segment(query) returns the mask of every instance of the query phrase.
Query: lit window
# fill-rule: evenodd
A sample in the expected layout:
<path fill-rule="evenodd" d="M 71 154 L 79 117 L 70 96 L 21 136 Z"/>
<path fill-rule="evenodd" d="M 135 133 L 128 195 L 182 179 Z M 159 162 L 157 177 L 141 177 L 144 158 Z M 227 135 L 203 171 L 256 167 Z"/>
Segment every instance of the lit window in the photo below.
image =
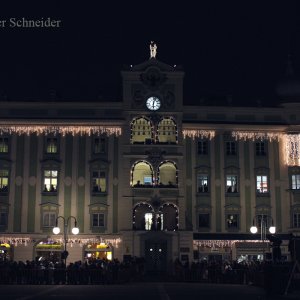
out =
<path fill-rule="evenodd" d="M 153 214 L 151 213 L 146 213 L 145 216 L 145 229 L 147 230 L 151 230 L 152 225 L 153 221 Z"/>
<path fill-rule="evenodd" d="M 258 156 L 262 156 L 266 155 L 265 148 L 265 142 L 256 142 L 255 147 L 257 157 Z"/>
<path fill-rule="evenodd" d="M 239 215 L 237 214 L 227 214 L 227 228 L 230 229 L 237 229 L 238 227 L 238 219 Z"/>
<path fill-rule="evenodd" d="M 0 212 L 0 226 L 2 227 L 7 226 L 8 215 L 7 212 Z"/>
<path fill-rule="evenodd" d="M 93 171 L 92 174 L 92 192 L 97 193 L 101 193 L 106 192 L 106 176 L 105 171 L 101 171 L 100 170 L 96 171 Z"/>
<path fill-rule="evenodd" d="M 198 154 L 203 155 L 207 155 L 208 153 L 208 142 L 206 141 L 198 141 Z"/>
<path fill-rule="evenodd" d="M 9 173 L 8 170 L 0 170 L 0 193 L 3 193 L 8 192 Z"/>
<path fill-rule="evenodd" d="M 256 187 L 257 193 L 268 193 L 268 177 L 265 175 L 257 175 L 256 178 Z"/>
<path fill-rule="evenodd" d="M 92 226 L 95 227 L 104 227 L 104 214 L 102 213 L 95 213 L 93 214 L 92 215 Z"/>
<path fill-rule="evenodd" d="M 132 121 L 131 126 L 131 141 L 134 145 L 134 143 L 141 144 L 151 144 L 153 139 L 152 126 L 151 121 L 146 118 L 142 117 L 141 117 Z"/>
<path fill-rule="evenodd" d="M 200 213 L 198 217 L 199 224 L 199 228 L 209 228 L 210 226 L 210 215 L 207 213 Z"/>
<path fill-rule="evenodd" d="M 205 193 L 209 192 L 208 185 L 208 175 L 198 174 L 197 175 L 197 191 L 200 193 Z"/>
<path fill-rule="evenodd" d="M 296 228 L 300 228 L 300 213 L 294 213 L 293 216 L 293 227 Z"/>
<path fill-rule="evenodd" d="M 58 139 L 56 138 L 50 137 L 52 138 L 47 138 L 46 141 L 46 153 L 51 154 L 59 153 L 58 152 Z"/>
<path fill-rule="evenodd" d="M 232 141 L 227 141 L 226 144 L 226 154 L 229 155 L 236 155 L 236 142 Z"/>
<path fill-rule="evenodd" d="M 56 213 L 52 212 L 45 212 L 43 215 L 43 227 L 54 227 L 56 224 Z"/>
<path fill-rule="evenodd" d="M 93 150 L 94 154 L 96 154 L 105 153 L 106 147 L 106 138 L 104 137 L 97 137 L 99 138 L 94 138 Z"/>
<path fill-rule="evenodd" d="M 297 175 L 292 175 L 292 189 L 300 189 L 300 174 L 295 174 Z"/>
<path fill-rule="evenodd" d="M 44 170 L 44 192 L 55 192 L 57 191 L 58 175 L 58 171 L 56 170 Z"/>
<path fill-rule="evenodd" d="M 0 137 L 0 153 L 8 153 L 8 138 Z"/>
<path fill-rule="evenodd" d="M 176 125 L 174 121 L 170 118 L 164 118 L 158 123 L 157 130 L 157 134 L 158 142 L 161 143 L 176 143 L 177 139 L 176 129 Z"/>
<path fill-rule="evenodd" d="M 237 185 L 237 179 L 238 179 L 236 175 L 226 175 L 226 192 L 229 193 L 236 193 L 238 192 Z"/>

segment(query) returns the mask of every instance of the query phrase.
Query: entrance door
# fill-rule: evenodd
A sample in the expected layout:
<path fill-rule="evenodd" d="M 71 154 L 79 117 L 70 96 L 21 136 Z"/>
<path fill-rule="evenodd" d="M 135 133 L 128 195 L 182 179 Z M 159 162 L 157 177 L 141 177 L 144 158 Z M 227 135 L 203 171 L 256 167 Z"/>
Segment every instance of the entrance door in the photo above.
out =
<path fill-rule="evenodd" d="M 146 269 L 148 273 L 153 274 L 158 274 L 165 273 L 167 269 L 167 242 L 165 241 L 150 241 L 150 240 L 145 242 L 145 251 Z"/>

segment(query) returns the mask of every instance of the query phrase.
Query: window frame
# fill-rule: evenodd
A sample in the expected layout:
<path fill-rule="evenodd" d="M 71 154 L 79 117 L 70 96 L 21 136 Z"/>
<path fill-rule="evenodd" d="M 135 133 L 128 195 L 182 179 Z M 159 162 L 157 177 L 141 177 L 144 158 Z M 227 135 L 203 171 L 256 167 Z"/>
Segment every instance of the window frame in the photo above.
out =
<path fill-rule="evenodd" d="M 210 188 L 209 182 L 210 182 L 209 178 L 209 174 L 208 174 L 201 172 L 197 172 L 196 176 L 197 180 L 197 193 L 208 193 L 210 192 Z M 206 178 L 206 179 L 204 178 L 205 176 Z M 206 187 L 205 185 L 206 183 Z"/>
<path fill-rule="evenodd" d="M 106 194 L 107 194 L 108 187 L 107 174 L 107 170 L 103 168 L 99 168 L 101 169 L 95 169 L 91 170 L 91 191 L 93 195 Z M 101 179 L 105 178 L 104 179 L 106 180 L 104 182 L 105 190 L 102 190 L 101 185 Z M 96 178 L 94 175 L 94 173 L 98 173 Z M 101 173 L 104 173 L 104 177 L 102 176 L 101 178 Z M 96 182 L 99 181 L 99 184 L 94 184 L 94 182 L 98 183 Z M 98 187 L 98 189 L 97 190 L 94 188 Z"/>
<path fill-rule="evenodd" d="M 266 156 L 267 154 L 267 143 L 264 141 L 256 141 L 255 144 L 255 155 L 258 156 Z"/>
<path fill-rule="evenodd" d="M 225 221 L 226 223 L 226 229 L 229 231 L 235 231 L 239 230 L 240 226 L 240 213 L 236 212 L 228 212 L 227 210 L 226 215 Z M 236 226 L 229 226 L 229 221 L 231 216 L 236 216 Z"/>
<path fill-rule="evenodd" d="M 261 195 L 265 195 L 269 194 L 270 190 L 269 183 L 269 178 L 268 174 L 264 173 L 265 174 L 256 174 L 256 194 Z M 260 185 L 265 183 L 266 185 L 266 191 L 263 190 L 265 189 L 264 187 L 262 188 L 258 186 L 259 182 L 260 182 Z M 262 181 L 263 177 L 266 177 L 266 181 Z M 260 177 L 261 181 L 259 181 L 258 182 L 258 177 Z"/>
<path fill-rule="evenodd" d="M 53 194 L 57 194 L 58 193 L 59 185 L 59 170 L 56 168 L 48 168 L 48 167 L 42 170 L 43 174 L 43 184 L 42 189 L 43 194 L 49 195 Z M 50 179 L 49 188 L 49 189 L 45 187 L 47 186 L 46 179 Z M 51 172 L 51 176 L 50 177 L 46 176 L 45 172 L 46 172 L 49 171 Z M 56 179 L 56 189 L 55 186 L 52 182 L 53 179 Z M 55 176 L 52 176 L 52 172 L 57 172 L 56 178 Z M 52 191 L 51 187 L 53 184 L 54 188 Z"/>
<path fill-rule="evenodd" d="M 0 171 L 0 194 L 7 194 L 9 191 L 10 172 L 11 171 L 6 168 L 1 168 Z M 6 185 L 3 183 L 4 179 L 7 179 L 7 183 Z M 6 175 L 1 173 L 6 171 L 7 172 L 7 176 L 4 176 Z"/>
<path fill-rule="evenodd" d="M 198 229 L 208 229 L 212 226 L 210 226 L 211 220 L 211 214 L 208 212 L 198 212 Z M 208 217 L 207 224 L 207 226 L 200 226 L 200 218 L 201 214 L 203 217 L 204 215 Z"/>
<path fill-rule="evenodd" d="M 198 139 L 197 148 L 197 154 L 200 155 L 208 155 L 209 151 L 209 145 L 208 140 L 204 139 L 200 139 L 199 141 Z"/>
<path fill-rule="evenodd" d="M 54 155 L 59 155 L 59 137 L 57 136 L 45 136 L 45 145 L 44 150 L 45 154 L 50 156 L 51 155 L 56 156 Z M 56 147 L 56 152 L 54 152 L 48 151 L 49 146 L 52 150 L 53 147 Z M 52 145 L 51 147 L 51 141 L 55 141 L 54 146 Z"/>
<path fill-rule="evenodd" d="M 0 155 L 5 155 L 9 154 L 10 150 L 10 140 L 8 136 L 0 136 L 0 150 Z M 4 149 L 7 148 L 7 151 L 1 151 L 3 149 Z M 7 140 L 7 143 L 5 143 L 5 140 Z"/>
<path fill-rule="evenodd" d="M 237 154 L 237 142 L 235 141 L 225 141 L 225 152 L 227 156 L 236 156 Z"/>
<path fill-rule="evenodd" d="M 45 228 L 50 228 L 55 227 L 56 223 L 55 225 L 57 217 L 57 213 L 52 211 L 45 211 L 43 212 L 42 227 Z M 48 216 L 48 224 L 45 224 L 45 217 Z M 52 220 L 51 221 L 51 216 L 55 217 L 53 219 L 53 223 L 51 222 Z"/>
<path fill-rule="evenodd" d="M 107 136 L 103 135 L 98 135 L 100 136 L 94 136 L 92 140 L 92 153 L 93 155 L 97 155 L 106 154 L 107 152 L 107 143 L 108 141 Z M 97 144 L 96 146 L 96 141 L 98 141 L 99 140 L 98 146 Z M 97 147 L 99 150 L 96 151 Z"/>
<path fill-rule="evenodd" d="M 92 228 L 103 228 L 107 227 L 105 225 L 106 218 L 105 220 L 105 213 L 103 212 L 93 212 L 91 215 L 91 222 Z M 99 216 L 102 215 L 103 217 L 103 225 L 100 225 L 100 220 Z M 94 225 L 94 216 L 97 215 L 97 225 Z"/>
<path fill-rule="evenodd" d="M 0 211 L 0 227 L 3 228 L 7 228 L 8 224 L 8 212 L 6 211 Z M 4 223 L 3 221 L 4 219 Z"/>

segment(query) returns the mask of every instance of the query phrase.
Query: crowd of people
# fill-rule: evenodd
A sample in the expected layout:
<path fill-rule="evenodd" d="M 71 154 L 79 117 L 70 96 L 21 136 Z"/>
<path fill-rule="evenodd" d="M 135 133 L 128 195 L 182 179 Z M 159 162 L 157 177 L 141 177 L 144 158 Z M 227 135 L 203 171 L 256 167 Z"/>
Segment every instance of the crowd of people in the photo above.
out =
<path fill-rule="evenodd" d="M 151 277 L 152 272 L 148 273 L 146 261 L 142 258 L 133 257 L 122 262 L 116 259 L 110 261 L 105 259 L 82 262 L 69 263 L 66 268 L 63 262 L 54 263 L 46 260 L 40 261 L 28 261 L 24 262 L 8 261 L 0 261 L 0 284 L 107 284 L 124 283 L 130 281 L 142 281 L 153 280 L 153 278 L 165 281 L 182 281 L 197 282 L 220 283 L 247 284 L 264 285 L 267 283 L 266 276 L 270 270 L 271 262 L 248 261 L 239 263 L 235 261 L 231 262 L 227 261 L 219 262 L 215 261 L 183 262 L 178 259 L 169 262 L 165 272 L 154 272 L 155 276 Z"/>

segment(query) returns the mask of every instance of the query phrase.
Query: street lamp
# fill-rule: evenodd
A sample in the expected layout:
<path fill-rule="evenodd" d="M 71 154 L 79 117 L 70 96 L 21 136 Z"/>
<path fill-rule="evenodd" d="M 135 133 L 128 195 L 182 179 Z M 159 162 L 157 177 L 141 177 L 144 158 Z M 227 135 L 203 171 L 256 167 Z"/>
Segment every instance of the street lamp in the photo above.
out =
<path fill-rule="evenodd" d="M 79 229 L 77 226 L 77 221 L 75 217 L 71 216 L 68 217 L 67 220 L 62 216 L 58 216 L 56 219 L 56 225 L 53 229 L 53 233 L 57 236 L 60 232 L 60 228 L 58 226 L 58 220 L 59 218 L 63 219 L 64 225 L 63 229 L 64 241 L 64 251 L 62 257 L 65 261 L 65 268 L 67 265 L 66 263 L 68 254 L 67 250 L 68 234 L 68 229 L 69 223 L 72 218 L 74 219 L 74 226 L 71 230 L 71 232 L 75 235 L 77 235 L 79 233 Z"/>
<path fill-rule="evenodd" d="M 263 243 L 263 260 L 264 258 L 265 247 L 264 247 L 267 234 L 267 228 L 271 234 L 275 234 L 276 230 L 276 228 L 274 225 L 273 219 L 271 216 L 267 215 L 259 214 L 260 215 L 255 215 L 253 219 L 253 224 L 250 228 L 250 232 L 255 235 L 258 231 L 258 227 L 255 225 L 259 225 L 260 229 L 261 240 Z M 269 224 L 271 224 L 272 225 L 268 227 Z"/>

